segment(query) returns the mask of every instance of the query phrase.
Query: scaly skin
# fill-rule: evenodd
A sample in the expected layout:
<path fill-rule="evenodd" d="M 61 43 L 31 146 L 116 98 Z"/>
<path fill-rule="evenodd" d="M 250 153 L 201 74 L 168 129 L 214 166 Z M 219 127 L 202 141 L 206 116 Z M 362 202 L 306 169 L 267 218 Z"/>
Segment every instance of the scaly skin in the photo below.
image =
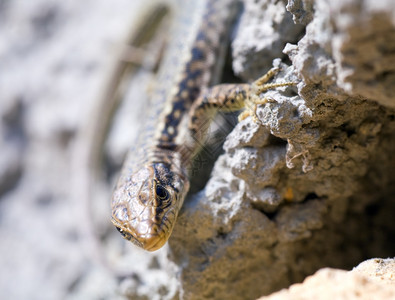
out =
<path fill-rule="evenodd" d="M 161 84 L 152 100 L 152 108 L 146 122 L 140 131 L 139 141 L 129 152 L 112 198 L 112 221 L 123 237 L 145 250 L 152 251 L 159 249 L 166 243 L 173 229 L 179 212 L 189 188 L 188 169 L 206 134 L 204 123 L 218 110 L 232 111 L 242 109 L 248 99 L 253 99 L 252 111 L 243 114 L 242 118 L 255 114 L 255 105 L 264 103 L 255 95 L 269 89 L 294 83 L 265 84 L 278 70 L 272 70 L 253 84 L 224 84 L 207 88 L 218 78 L 224 55 L 224 50 L 231 21 L 238 6 L 235 0 L 209 0 L 205 1 L 194 1 L 200 4 L 193 9 L 187 6 L 181 10 L 190 14 L 188 17 L 181 17 L 176 29 L 186 36 L 173 35 L 176 41 L 170 41 L 170 50 L 164 61 L 159 81 Z M 190 1 L 183 1 L 184 5 L 191 6 Z M 205 2 L 203 7 L 198 6 Z"/>

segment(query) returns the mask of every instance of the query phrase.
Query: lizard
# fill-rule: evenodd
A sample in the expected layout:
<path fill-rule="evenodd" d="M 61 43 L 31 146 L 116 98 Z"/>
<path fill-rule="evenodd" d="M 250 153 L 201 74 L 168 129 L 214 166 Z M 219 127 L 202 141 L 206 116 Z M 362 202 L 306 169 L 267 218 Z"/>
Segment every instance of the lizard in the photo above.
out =
<path fill-rule="evenodd" d="M 177 19 L 172 35 L 175 40 L 169 42 L 169 49 L 165 55 L 159 76 L 158 87 L 151 100 L 150 110 L 140 131 L 140 135 L 134 147 L 129 150 L 111 200 L 112 214 L 111 222 L 125 239 L 148 251 L 158 250 L 166 243 L 172 232 L 179 212 L 189 189 L 189 168 L 207 133 L 207 123 L 217 111 L 236 111 L 247 108 L 239 117 L 239 121 L 250 116 L 257 122 L 256 105 L 265 104 L 268 99 L 260 99 L 260 94 L 269 89 L 293 85 L 295 82 L 267 83 L 280 69 L 274 68 L 251 84 L 217 84 L 224 58 L 232 21 L 240 8 L 238 0 L 206 0 L 193 3 L 184 0 L 182 11 L 189 13 Z"/>

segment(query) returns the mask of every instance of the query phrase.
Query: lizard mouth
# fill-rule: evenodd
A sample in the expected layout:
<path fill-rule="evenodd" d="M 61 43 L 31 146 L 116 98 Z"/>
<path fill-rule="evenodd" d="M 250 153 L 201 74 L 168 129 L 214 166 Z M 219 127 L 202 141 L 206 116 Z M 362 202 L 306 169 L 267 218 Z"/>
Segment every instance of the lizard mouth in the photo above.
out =
<path fill-rule="evenodd" d="M 114 225 L 119 233 L 123 236 L 123 238 L 131 242 L 135 245 L 145 250 L 150 251 L 154 251 L 159 249 L 165 244 L 167 240 L 166 235 L 164 235 L 159 233 L 143 235 L 140 239 L 134 235 L 126 228 L 117 222 L 117 221 L 113 219 L 111 220 Z"/>
<path fill-rule="evenodd" d="M 144 246 L 134 235 L 129 232 L 129 230 L 125 229 L 124 226 L 120 225 L 116 220 L 112 219 L 111 220 L 111 221 L 116 228 L 117 230 L 122 236 L 125 239 L 132 242 L 134 244 L 139 247 L 144 248 Z"/>
<path fill-rule="evenodd" d="M 142 243 L 137 240 L 139 239 L 137 239 L 131 234 L 120 227 L 116 225 L 117 226 L 115 226 L 118 231 L 123 237 L 125 239 L 132 242 L 134 244 L 139 247 L 143 248 L 143 247 Z"/>
<path fill-rule="evenodd" d="M 151 235 L 151 236 L 146 238 L 144 243 L 143 248 L 148 251 L 154 251 L 159 249 L 166 243 L 167 239 L 162 237 L 158 235 Z"/>
<path fill-rule="evenodd" d="M 166 239 L 164 239 L 157 235 L 151 235 L 150 237 L 146 237 L 144 243 L 141 242 L 134 236 L 117 225 L 116 228 L 120 233 L 123 237 L 125 239 L 131 242 L 135 245 L 148 251 L 154 251 L 162 247 L 166 241 Z"/>

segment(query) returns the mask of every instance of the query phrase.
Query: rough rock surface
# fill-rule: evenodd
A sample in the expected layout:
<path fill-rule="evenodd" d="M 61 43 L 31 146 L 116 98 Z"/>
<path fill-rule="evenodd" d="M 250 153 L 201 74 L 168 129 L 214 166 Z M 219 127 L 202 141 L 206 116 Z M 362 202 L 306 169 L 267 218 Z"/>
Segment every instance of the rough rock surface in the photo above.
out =
<path fill-rule="evenodd" d="M 394 242 L 390 239 L 395 230 L 393 219 L 395 186 L 394 168 L 395 130 L 394 94 L 395 76 L 395 4 L 392 0 L 302 1 L 247 1 L 233 43 L 233 70 L 244 80 L 253 80 L 273 64 L 272 58 L 283 57 L 273 63 L 284 68 L 275 81 L 296 80 L 298 86 L 267 92 L 269 102 L 257 110 L 259 124 L 248 118 L 237 125 L 224 144 L 225 153 L 218 159 L 206 187 L 188 197 L 169 244 L 156 253 L 145 253 L 124 242 L 109 223 L 108 200 L 112 184 L 104 181 L 95 188 L 95 201 L 93 206 L 94 228 L 101 244 L 92 243 L 86 232 L 87 223 L 82 201 L 75 190 L 81 175 L 73 164 L 77 155 L 73 146 L 90 116 L 116 47 L 122 40 L 136 6 L 134 1 L 68 1 L 39 0 L 30 4 L 20 1 L 0 1 L 0 152 L 0 266 L 0 298 L 15 299 L 250 299 L 265 295 L 300 281 L 322 267 L 350 268 L 366 258 L 393 256 Z M 133 132 L 134 128 L 121 121 L 120 129 L 115 129 L 108 146 L 111 158 L 118 163 L 121 159 L 126 132 Z M 134 99 L 144 99 L 141 81 L 133 86 L 140 89 Z M 136 104 L 132 102 L 130 111 L 138 118 Z M 103 258 L 111 269 L 100 263 Z"/>
<path fill-rule="evenodd" d="M 395 259 L 372 259 L 365 261 L 360 264 L 351 271 L 351 272 L 360 274 L 365 276 L 372 280 L 389 285 L 393 285 L 391 286 L 394 287 L 395 279 L 394 273 L 395 267 Z"/>
<path fill-rule="evenodd" d="M 373 259 L 363 263 L 352 271 L 348 272 L 346 271 L 327 268 L 320 270 L 313 275 L 306 278 L 302 284 L 294 284 L 288 289 L 283 290 L 266 297 L 259 298 L 259 300 L 301 299 L 305 300 L 314 299 L 326 300 L 335 299 L 343 300 L 364 299 L 391 299 L 395 298 L 394 274 L 394 259 L 388 259 L 384 260 L 380 259 Z M 378 273 L 382 276 L 387 277 L 387 280 L 380 280 L 376 277 Z"/>
<path fill-rule="evenodd" d="M 251 118 L 241 122 L 227 138 L 224 146 L 225 152 L 217 161 L 211 177 L 205 189 L 188 200 L 170 241 L 170 257 L 180 268 L 181 295 L 188 299 L 208 298 L 213 299 L 249 299 L 273 292 L 294 282 L 302 281 L 307 275 L 324 266 L 348 268 L 369 257 L 393 255 L 394 244 L 389 237 L 394 230 L 390 215 L 394 208 L 394 157 L 391 153 L 395 146 L 394 133 L 395 125 L 391 84 L 395 84 L 394 77 L 393 50 L 395 49 L 394 4 L 385 1 L 336 1 L 294 2 L 288 4 L 289 11 L 310 11 L 293 17 L 306 25 L 305 35 L 295 44 L 288 44 L 284 51 L 293 63 L 279 75 L 277 81 L 298 81 L 297 89 L 286 88 L 268 92 L 265 96 L 272 100 L 267 104 L 258 108 L 257 114 L 260 124 L 255 124 Z M 249 62 L 236 56 L 234 62 L 237 68 L 245 67 L 241 74 L 251 80 L 257 75 L 254 69 L 249 73 Z M 262 31 L 270 24 L 278 24 L 261 12 Z M 244 28 L 240 27 L 234 43 L 236 47 L 244 37 Z M 247 1 L 247 6 L 271 5 L 264 1 Z M 246 27 L 252 22 L 242 22 Z M 242 52 L 236 48 L 235 55 Z"/>
<path fill-rule="evenodd" d="M 272 60 L 278 58 L 287 58 L 282 51 L 286 43 L 294 43 L 298 41 L 303 34 L 304 26 L 292 22 L 292 15 L 286 9 L 287 1 L 244 1 L 244 11 L 238 27 L 239 31 L 236 38 L 233 43 L 233 54 L 235 58 L 233 65 L 234 72 L 242 78 L 251 80 L 261 76 L 263 71 L 268 70 L 272 65 Z"/>

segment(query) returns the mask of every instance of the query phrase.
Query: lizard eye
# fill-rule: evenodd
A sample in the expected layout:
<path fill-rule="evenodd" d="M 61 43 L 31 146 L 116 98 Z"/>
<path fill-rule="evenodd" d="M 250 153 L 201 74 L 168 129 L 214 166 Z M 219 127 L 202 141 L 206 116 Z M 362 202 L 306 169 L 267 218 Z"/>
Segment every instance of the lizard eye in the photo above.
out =
<path fill-rule="evenodd" d="M 156 185 L 156 194 L 159 199 L 163 201 L 163 200 L 165 201 L 169 199 L 170 197 L 170 195 L 166 188 L 164 188 L 164 187 L 160 185 Z"/>

